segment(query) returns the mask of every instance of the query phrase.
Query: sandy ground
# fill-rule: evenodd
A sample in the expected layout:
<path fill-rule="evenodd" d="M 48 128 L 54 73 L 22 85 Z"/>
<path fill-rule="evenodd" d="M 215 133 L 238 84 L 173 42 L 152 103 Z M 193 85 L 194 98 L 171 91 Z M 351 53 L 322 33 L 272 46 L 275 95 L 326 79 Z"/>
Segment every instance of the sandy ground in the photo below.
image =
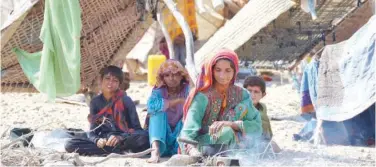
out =
<path fill-rule="evenodd" d="M 278 82 L 268 84 L 267 91 L 267 95 L 262 101 L 267 104 L 269 117 L 282 118 L 282 121 L 271 121 L 274 134 L 274 139 L 284 151 L 274 159 L 267 159 L 257 163 L 255 166 L 355 166 L 375 166 L 375 148 L 338 146 L 315 146 L 309 143 L 293 141 L 291 136 L 296 133 L 305 125 L 299 115 L 299 96 L 296 90 L 292 90 L 292 85 L 287 81 L 282 85 Z M 1 118 L 0 133 L 4 135 L 1 139 L 1 144 L 8 143 L 9 132 L 5 131 L 10 127 L 24 127 L 35 128 L 40 127 L 39 130 L 49 130 L 64 127 L 80 128 L 88 131 L 87 115 L 90 109 L 86 106 L 61 103 L 47 103 L 44 96 L 40 94 L 22 93 L 7 93 L 1 95 Z M 141 111 L 146 107 L 146 101 L 151 91 L 151 87 L 144 82 L 132 82 L 130 88 L 127 92 L 130 97 L 134 100 L 140 100 L 137 110 L 142 124 L 144 123 L 146 112 Z M 139 166 L 148 165 L 145 158 L 139 159 L 132 159 L 128 158 L 118 159 L 112 159 L 99 165 L 124 166 L 134 165 Z M 98 157 L 82 157 L 85 161 L 98 160 Z M 83 100 L 83 95 L 74 95 L 71 99 Z M 163 161 L 168 160 L 165 157 Z M 165 164 L 163 162 L 159 165 Z"/>

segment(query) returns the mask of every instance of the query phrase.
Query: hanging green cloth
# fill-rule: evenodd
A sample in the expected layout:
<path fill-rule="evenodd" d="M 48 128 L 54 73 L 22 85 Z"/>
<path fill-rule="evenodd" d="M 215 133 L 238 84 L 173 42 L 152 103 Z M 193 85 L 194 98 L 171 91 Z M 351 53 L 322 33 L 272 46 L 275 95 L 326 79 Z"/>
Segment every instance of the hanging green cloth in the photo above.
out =
<path fill-rule="evenodd" d="M 13 49 L 25 74 L 29 80 L 39 92 L 47 94 L 50 100 L 54 100 L 58 96 L 69 96 L 74 94 L 79 90 L 80 86 L 80 34 L 82 25 L 81 22 L 81 12 L 80 5 L 78 0 L 45 0 L 44 20 L 41 30 L 40 38 L 44 45 L 42 51 L 35 53 L 28 53 L 25 51 L 17 48 Z"/>

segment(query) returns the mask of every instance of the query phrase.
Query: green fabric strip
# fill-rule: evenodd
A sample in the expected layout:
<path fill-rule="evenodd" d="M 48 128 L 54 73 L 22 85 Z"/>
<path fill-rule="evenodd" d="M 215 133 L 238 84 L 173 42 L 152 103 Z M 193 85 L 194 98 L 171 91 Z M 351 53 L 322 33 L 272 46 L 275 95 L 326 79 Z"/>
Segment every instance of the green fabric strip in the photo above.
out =
<path fill-rule="evenodd" d="M 47 94 L 50 100 L 54 100 L 58 96 L 69 96 L 74 94 L 80 89 L 80 40 L 82 24 L 81 21 L 81 12 L 80 5 L 78 0 L 46 0 L 45 3 L 44 19 L 41 31 L 40 38 L 44 45 L 42 51 L 34 53 L 28 53 L 25 51 L 18 48 L 13 49 L 25 74 L 29 80 L 39 92 Z"/>

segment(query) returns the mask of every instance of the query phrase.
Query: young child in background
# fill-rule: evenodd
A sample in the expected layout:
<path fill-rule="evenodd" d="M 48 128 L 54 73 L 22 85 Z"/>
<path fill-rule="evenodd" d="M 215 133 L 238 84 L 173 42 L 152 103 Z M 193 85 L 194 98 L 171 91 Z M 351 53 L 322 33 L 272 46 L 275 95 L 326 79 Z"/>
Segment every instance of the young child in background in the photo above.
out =
<path fill-rule="evenodd" d="M 265 104 L 260 102 L 260 101 L 266 94 L 266 86 L 265 82 L 261 77 L 255 76 L 251 76 L 246 78 L 242 86 L 250 92 L 253 103 L 253 104 L 260 113 L 262 122 L 263 133 L 262 136 L 264 140 L 269 141 L 273 138 L 273 134 L 271 126 L 270 121 L 267 114 L 267 109 Z M 272 141 L 272 145 L 274 152 L 278 152 L 281 150 L 280 149 L 277 144 Z"/>

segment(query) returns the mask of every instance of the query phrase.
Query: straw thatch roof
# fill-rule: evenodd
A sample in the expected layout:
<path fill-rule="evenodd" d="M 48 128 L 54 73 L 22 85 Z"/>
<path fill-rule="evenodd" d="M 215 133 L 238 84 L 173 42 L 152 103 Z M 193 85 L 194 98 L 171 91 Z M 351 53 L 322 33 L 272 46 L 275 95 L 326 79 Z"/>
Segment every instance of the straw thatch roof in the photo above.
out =
<path fill-rule="evenodd" d="M 133 46 L 146 30 L 144 25 L 150 22 L 139 22 L 140 14 L 137 10 L 136 1 L 132 0 L 81 0 L 80 4 L 82 12 L 81 51 L 81 82 L 82 86 L 90 86 L 94 85 L 96 76 L 99 74 L 99 70 L 111 63 L 120 46 L 129 45 Z M 2 30 L 2 33 L 10 33 L 8 40 L 1 43 L 1 78 L 2 92 L 13 91 L 35 91 L 32 85 L 30 85 L 19 64 L 16 55 L 12 52 L 12 48 L 18 47 L 29 52 L 36 52 L 42 50 L 43 45 L 39 38 L 39 36 L 43 20 L 44 6 L 44 0 L 39 0 L 28 12 L 26 16 L 21 20 L 14 21 L 16 23 L 21 21 L 21 23 L 14 32 L 8 32 L 9 28 L 15 28 L 11 26 L 6 29 Z"/>
<path fill-rule="evenodd" d="M 363 4 L 356 10 L 348 15 L 337 27 L 335 27 L 333 31 L 326 35 L 325 45 L 334 44 L 339 43 L 350 38 L 353 34 L 366 24 L 368 21 L 374 14 L 376 6 L 375 6 L 376 1 L 374 0 L 368 0 Z M 314 50 L 320 50 L 324 45 L 324 41 L 320 41 L 320 43 L 314 47 Z M 335 35 L 336 36 L 335 41 L 333 39 L 333 35 Z"/>
<path fill-rule="evenodd" d="M 370 5 L 369 0 L 361 3 L 359 8 L 358 5 L 358 1 L 350 0 L 318 0 L 318 5 L 316 8 L 318 18 L 316 20 L 312 20 L 310 14 L 305 12 L 300 9 L 299 2 L 296 3 L 299 5 L 284 13 L 271 23 L 256 34 L 244 45 L 237 50 L 240 56 L 249 60 L 264 61 L 274 61 L 279 60 L 290 61 L 294 60 L 308 52 L 323 40 L 322 35 L 326 36 L 326 44 L 333 39 L 333 34 L 327 35 L 333 31 L 339 31 L 343 30 L 354 29 L 353 27 L 359 27 L 357 29 L 367 22 L 372 14 L 371 3 Z M 350 36 L 356 31 L 352 31 L 347 33 L 335 33 L 336 43 L 346 36 Z M 347 24 L 336 27 L 339 22 L 350 19 L 353 24 Z M 353 12 L 359 13 L 354 16 Z"/>
<path fill-rule="evenodd" d="M 215 54 L 218 49 L 225 48 L 232 49 L 234 50 L 240 47 L 245 43 L 253 36 L 275 19 L 283 13 L 291 8 L 295 4 L 291 1 L 287 0 L 265 0 L 261 1 L 250 1 L 230 20 L 226 22 L 224 26 L 217 31 L 194 55 L 197 71 L 199 71 L 202 64 Z"/>

